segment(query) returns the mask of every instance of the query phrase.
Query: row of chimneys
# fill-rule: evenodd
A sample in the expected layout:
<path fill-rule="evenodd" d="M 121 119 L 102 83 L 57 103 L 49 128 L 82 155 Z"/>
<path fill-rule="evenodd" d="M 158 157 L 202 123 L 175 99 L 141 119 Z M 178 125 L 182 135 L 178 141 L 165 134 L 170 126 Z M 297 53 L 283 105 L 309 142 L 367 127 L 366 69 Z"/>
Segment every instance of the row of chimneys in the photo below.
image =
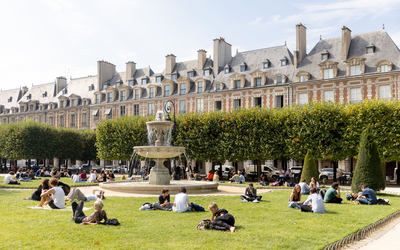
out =
<path fill-rule="evenodd" d="M 213 49 L 213 72 L 217 75 L 232 58 L 231 44 L 227 43 L 224 38 L 221 37 L 213 40 L 214 44 Z M 296 25 L 296 51 L 294 51 L 294 66 L 297 67 L 300 62 L 307 56 L 306 45 L 306 27 L 301 23 Z M 114 64 L 101 60 L 103 61 L 98 61 L 98 76 L 99 90 L 103 84 L 114 76 L 116 69 Z M 345 26 L 342 27 L 342 48 L 341 59 L 346 60 L 347 58 L 351 40 L 351 30 Z M 176 56 L 172 54 L 168 54 L 166 57 L 166 67 L 165 74 L 170 75 L 174 70 L 176 62 Z M 131 80 L 136 70 L 136 63 L 132 61 L 126 62 L 126 80 Z M 198 68 L 200 71 L 204 67 L 207 57 L 207 52 L 201 48 L 198 52 Z"/>
<path fill-rule="evenodd" d="M 301 23 L 296 25 L 296 51 L 294 51 L 294 66 L 297 67 L 300 62 L 304 59 L 307 54 L 306 51 L 306 27 L 302 24 Z M 343 25 L 342 32 L 342 43 L 341 56 L 341 60 L 347 60 L 349 50 L 351 41 L 351 31 L 348 27 L 344 26 Z"/>

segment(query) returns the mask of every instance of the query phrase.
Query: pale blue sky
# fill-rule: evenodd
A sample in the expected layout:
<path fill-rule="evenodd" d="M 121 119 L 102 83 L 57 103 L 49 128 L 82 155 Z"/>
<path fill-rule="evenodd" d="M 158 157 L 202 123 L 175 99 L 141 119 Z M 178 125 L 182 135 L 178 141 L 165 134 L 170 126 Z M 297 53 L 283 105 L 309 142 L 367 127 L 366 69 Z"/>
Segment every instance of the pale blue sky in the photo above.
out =
<path fill-rule="evenodd" d="M 320 37 L 327 38 L 341 36 L 341 29 L 344 24 L 351 29 L 354 34 L 382 29 L 382 23 L 395 43 L 400 46 L 400 19 L 399 14 L 400 0 L 360 0 L 338 1 L 315 0 L 307 1 L 251 1 L 183 0 L 179 1 L 131 0 L 84 0 L 57 1 L 53 0 L 15 0 L 0 2 L 0 22 L 2 34 L 0 41 L 0 86 L 3 90 L 52 82 L 57 76 L 78 77 L 97 74 L 96 62 L 103 59 L 117 65 L 117 71 L 125 71 L 125 61 L 135 61 L 138 68 L 150 66 L 154 72 L 161 72 L 165 66 L 165 55 L 172 53 L 177 56 L 177 61 L 193 60 L 197 58 L 197 49 L 207 49 L 207 56 L 212 55 L 212 40 L 223 36 L 232 46 L 233 55 L 237 50 L 243 51 L 281 45 L 286 41 L 291 52 L 295 49 L 295 24 L 302 22 L 307 28 L 307 51 L 311 50 Z"/>

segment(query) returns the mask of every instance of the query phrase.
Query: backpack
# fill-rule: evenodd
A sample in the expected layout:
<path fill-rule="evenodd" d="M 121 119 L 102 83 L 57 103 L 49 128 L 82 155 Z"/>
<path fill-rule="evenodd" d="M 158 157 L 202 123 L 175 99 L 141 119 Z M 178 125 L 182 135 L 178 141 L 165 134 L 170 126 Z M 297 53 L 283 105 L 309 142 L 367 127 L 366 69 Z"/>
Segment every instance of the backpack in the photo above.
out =
<path fill-rule="evenodd" d="M 321 196 L 323 200 L 325 195 L 325 194 L 327 190 L 323 189 L 321 189 L 319 193 Z"/>
<path fill-rule="evenodd" d="M 191 205 L 192 209 L 194 209 L 196 211 L 203 211 L 204 213 L 205 209 L 203 207 L 192 202 L 190 205 Z"/>
<path fill-rule="evenodd" d="M 108 219 L 102 224 L 105 225 L 113 225 L 115 226 L 120 225 L 119 221 L 116 219 Z"/>
<path fill-rule="evenodd" d="M 389 201 L 390 200 L 386 199 L 387 200 L 380 198 L 377 199 L 377 204 L 380 205 L 390 205 L 389 202 Z"/>
<path fill-rule="evenodd" d="M 211 224 L 211 220 L 209 219 L 204 219 L 206 220 L 201 220 L 197 225 L 197 229 L 200 230 L 204 230 L 209 229 Z"/>

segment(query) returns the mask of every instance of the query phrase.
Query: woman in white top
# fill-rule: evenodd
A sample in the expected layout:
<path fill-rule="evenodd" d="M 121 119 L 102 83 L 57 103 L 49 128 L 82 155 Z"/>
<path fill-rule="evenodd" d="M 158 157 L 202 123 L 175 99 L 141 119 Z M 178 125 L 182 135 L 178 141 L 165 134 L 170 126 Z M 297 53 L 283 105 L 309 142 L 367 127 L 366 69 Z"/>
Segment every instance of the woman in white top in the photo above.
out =
<path fill-rule="evenodd" d="M 316 180 L 315 177 L 312 177 L 311 180 L 309 187 L 311 190 L 311 188 L 315 188 L 317 191 L 318 194 L 319 190 L 319 184 Z"/>
<path fill-rule="evenodd" d="M 64 192 L 62 188 L 58 186 L 58 179 L 54 178 L 50 180 L 50 185 L 52 188 L 46 191 L 43 190 L 41 196 L 40 194 L 41 200 L 38 206 L 38 207 L 42 207 L 43 205 L 47 204 L 53 209 L 60 209 L 64 208 L 65 204 L 65 196 Z M 49 195 L 51 194 L 52 196 Z"/>
<path fill-rule="evenodd" d="M 94 170 L 91 170 L 90 173 L 89 182 L 97 182 L 97 176 L 95 172 L 94 174 Z"/>

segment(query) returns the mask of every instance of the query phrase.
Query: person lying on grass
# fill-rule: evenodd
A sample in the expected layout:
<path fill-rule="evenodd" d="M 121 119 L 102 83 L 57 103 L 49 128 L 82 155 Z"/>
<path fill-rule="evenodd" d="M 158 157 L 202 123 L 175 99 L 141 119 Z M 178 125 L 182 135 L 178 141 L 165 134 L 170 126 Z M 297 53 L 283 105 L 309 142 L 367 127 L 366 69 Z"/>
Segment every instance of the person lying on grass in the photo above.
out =
<path fill-rule="evenodd" d="M 304 212 L 322 213 L 326 213 L 326 208 L 325 210 L 323 199 L 322 199 L 321 195 L 318 194 L 316 188 L 311 188 L 310 190 L 310 194 L 306 201 L 301 206 L 301 211 Z M 312 202 L 311 203 L 311 204 L 308 203 Z"/>
<path fill-rule="evenodd" d="M 210 229 L 212 229 L 224 231 L 231 231 L 231 233 L 237 232 L 236 231 L 234 226 L 235 222 L 235 221 L 234 217 L 230 214 L 229 214 L 227 210 L 223 209 L 219 209 L 216 203 L 212 202 L 211 202 L 208 207 L 212 213 L 213 214 L 211 220 Z"/>
<path fill-rule="evenodd" d="M 300 209 L 302 204 L 301 199 L 301 187 L 298 183 L 294 188 L 291 194 L 290 195 L 288 206 L 290 208 Z"/>
<path fill-rule="evenodd" d="M 99 200 L 99 199 L 101 200 L 105 199 L 104 195 L 105 191 L 100 189 L 92 189 L 92 194 L 85 196 L 80 189 L 76 188 L 72 188 L 69 194 L 67 195 L 66 200 L 69 201 L 73 201 L 76 199 L 79 201 L 84 201 Z M 96 192 L 98 192 L 100 193 L 96 195 Z"/>
<path fill-rule="evenodd" d="M 71 205 L 72 205 L 73 213 L 73 219 L 75 223 L 85 225 L 95 225 L 99 224 L 102 220 L 106 221 L 107 217 L 106 213 L 103 209 L 104 205 L 102 200 L 98 200 L 94 202 L 94 209 L 95 209 L 94 213 L 88 216 L 87 216 L 83 213 L 83 209 L 84 205 L 83 201 L 80 201 L 79 204 L 77 202 L 73 201 Z"/>
<path fill-rule="evenodd" d="M 50 185 L 52 188 L 46 191 L 43 190 L 41 196 L 40 194 L 41 200 L 38 206 L 36 207 L 41 207 L 46 204 L 47 204 L 53 209 L 60 209 L 64 208 L 65 204 L 65 197 L 64 192 L 62 188 L 58 186 L 58 181 L 55 177 L 50 180 Z"/>

